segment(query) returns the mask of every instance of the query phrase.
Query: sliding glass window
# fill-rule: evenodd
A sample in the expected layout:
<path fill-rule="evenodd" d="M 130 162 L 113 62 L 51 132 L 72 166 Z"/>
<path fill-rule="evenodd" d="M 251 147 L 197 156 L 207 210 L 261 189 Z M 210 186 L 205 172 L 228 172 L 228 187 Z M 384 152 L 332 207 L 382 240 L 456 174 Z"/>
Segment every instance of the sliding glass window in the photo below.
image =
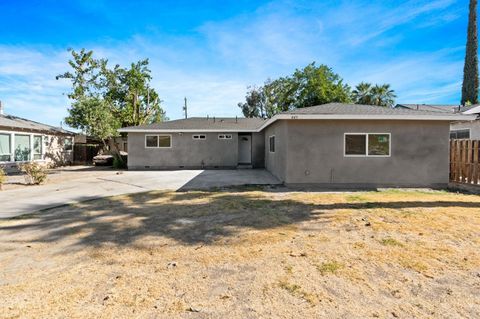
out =
<path fill-rule="evenodd" d="M 21 135 L 15 134 L 15 161 L 19 162 L 24 161 L 29 161 L 30 159 L 30 135 Z"/>

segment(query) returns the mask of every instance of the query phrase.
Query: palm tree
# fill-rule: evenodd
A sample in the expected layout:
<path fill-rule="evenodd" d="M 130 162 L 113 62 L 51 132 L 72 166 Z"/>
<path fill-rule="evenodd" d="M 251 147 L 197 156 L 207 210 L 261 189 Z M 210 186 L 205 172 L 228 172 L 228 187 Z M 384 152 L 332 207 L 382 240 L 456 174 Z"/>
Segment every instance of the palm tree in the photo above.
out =
<path fill-rule="evenodd" d="M 381 85 L 375 85 L 375 86 L 371 88 L 371 103 L 369 104 L 388 107 L 393 107 L 395 101 L 396 95 L 392 89 L 391 89 L 389 84 L 385 84 Z"/>
<path fill-rule="evenodd" d="M 371 99 L 372 97 L 371 92 L 372 86 L 370 83 L 362 82 L 356 86 L 355 90 L 353 90 L 352 95 L 353 99 L 356 104 L 367 104 L 365 105 L 371 104 Z"/>

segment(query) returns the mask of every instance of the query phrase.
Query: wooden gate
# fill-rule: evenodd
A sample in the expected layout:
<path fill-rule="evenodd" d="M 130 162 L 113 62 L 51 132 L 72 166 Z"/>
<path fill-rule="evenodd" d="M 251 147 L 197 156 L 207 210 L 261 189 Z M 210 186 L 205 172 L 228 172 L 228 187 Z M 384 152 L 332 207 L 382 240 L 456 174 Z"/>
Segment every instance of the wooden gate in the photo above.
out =
<path fill-rule="evenodd" d="M 450 140 L 450 181 L 460 183 L 475 185 L 480 185 L 480 173 L 479 150 L 480 140 L 469 140 L 464 139 L 460 140 Z"/>
<path fill-rule="evenodd" d="M 103 147 L 101 145 L 91 144 L 74 144 L 74 164 L 79 165 L 91 164 L 93 161 L 93 157 L 97 155 L 99 150 Z"/>

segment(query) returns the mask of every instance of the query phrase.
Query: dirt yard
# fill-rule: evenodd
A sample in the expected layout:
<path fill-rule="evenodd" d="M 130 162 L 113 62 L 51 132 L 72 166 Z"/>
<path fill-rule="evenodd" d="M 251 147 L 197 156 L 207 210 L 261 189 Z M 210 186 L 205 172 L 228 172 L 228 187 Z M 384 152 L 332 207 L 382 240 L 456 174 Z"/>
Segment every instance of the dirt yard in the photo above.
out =
<path fill-rule="evenodd" d="M 239 189 L 227 191 L 195 192 L 154 192 L 109 198 L 55 209 L 37 214 L 0 222 L 0 316 L 4 318 L 330 318 L 480 318 L 480 196 L 433 191 L 397 191 L 334 193 L 288 193 L 273 189 Z"/>

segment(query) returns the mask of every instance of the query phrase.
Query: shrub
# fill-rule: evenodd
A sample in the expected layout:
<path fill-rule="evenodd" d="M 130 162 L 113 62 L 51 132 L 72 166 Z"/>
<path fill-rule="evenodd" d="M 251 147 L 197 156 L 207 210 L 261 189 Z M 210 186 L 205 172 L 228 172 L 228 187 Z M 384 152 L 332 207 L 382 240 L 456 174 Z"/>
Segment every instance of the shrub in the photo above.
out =
<path fill-rule="evenodd" d="M 117 154 L 113 154 L 113 168 L 116 169 L 123 169 L 127 168 L 127 161 L 126 156 L 121 155 Z"/>
<path fill-rule="evenodd" d="M 45 168 L 37 163 L 28 163 L 20 165 L 20 170 L 26 174 L 25 179 L 28 184 L 37 184 L 35 185 L 41 184 L 46 181 L 47 177 L 47 174 Z"/>
<path fill-rule="evenodd" d="M 3 184 L 6 182 L 7 178 L 6 174 L 3 168 L 1 166 L 0 168 L 0 190 L 4 189 L 3 188 Z"/>

